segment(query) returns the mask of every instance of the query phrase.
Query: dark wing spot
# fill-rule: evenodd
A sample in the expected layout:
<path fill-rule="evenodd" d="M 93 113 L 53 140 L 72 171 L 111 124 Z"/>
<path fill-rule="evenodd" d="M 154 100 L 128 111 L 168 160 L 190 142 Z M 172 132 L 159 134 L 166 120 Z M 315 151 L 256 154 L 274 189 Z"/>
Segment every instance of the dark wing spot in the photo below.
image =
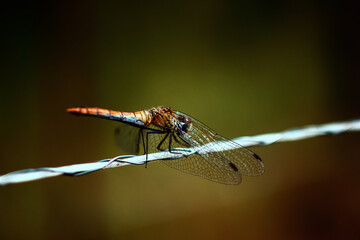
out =
<path fill-rule="evenodd" d="M 229 161 L 229 165 L 236 173 L 238 170 L 238 169 L 235 165 L 234 163 L 230 162 Z"/>
<path fill-rule="evenodd" d="M 257 159 L 262 162 L 261 158 L 257 155 L 258 154 L 253 153 L 253 156 Z"/>

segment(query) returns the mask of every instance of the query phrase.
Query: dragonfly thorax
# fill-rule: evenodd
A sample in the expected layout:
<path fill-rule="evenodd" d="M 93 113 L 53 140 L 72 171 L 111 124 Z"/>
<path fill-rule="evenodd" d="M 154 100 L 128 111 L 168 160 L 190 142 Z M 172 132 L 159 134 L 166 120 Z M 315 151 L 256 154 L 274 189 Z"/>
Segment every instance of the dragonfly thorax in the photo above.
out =
<path fill-rule="evenodd" d="M 171 108 L 167 107 L 160 106 L 149 110 L 149 111 L 151 114 L 151 124 L 162 129 L 162 130 L 166 132 L 170 132 L 174 131 L 176 123 L 175 125 L 175 123 L 176 121 L 174 117 L 174 113 Z"/>
<path fill-rule="evenodd" d="M 181 135 L 188 132 L 192 126 L 192 122 L 190 118 L 185 115 L 178 112 L 174 112 L 170 107 L 165 107 L 159 106 L 161 107 L 154 108 L 148 111 L 152 113 L 152 119 L 151 123 L 156 126 L 167 132 L 176 132 Z"/>

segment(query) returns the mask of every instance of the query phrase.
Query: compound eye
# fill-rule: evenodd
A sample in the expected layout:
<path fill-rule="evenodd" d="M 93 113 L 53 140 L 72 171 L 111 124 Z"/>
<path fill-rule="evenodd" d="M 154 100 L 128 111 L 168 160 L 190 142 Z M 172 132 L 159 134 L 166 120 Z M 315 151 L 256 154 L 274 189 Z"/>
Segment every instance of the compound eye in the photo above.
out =
<path fill-rule="evenodd" d="M 190 126 L 188 125 L 190 124 L 184 123 L 182 126 L 181 130 L 184 132 L 188 132 Z"/>

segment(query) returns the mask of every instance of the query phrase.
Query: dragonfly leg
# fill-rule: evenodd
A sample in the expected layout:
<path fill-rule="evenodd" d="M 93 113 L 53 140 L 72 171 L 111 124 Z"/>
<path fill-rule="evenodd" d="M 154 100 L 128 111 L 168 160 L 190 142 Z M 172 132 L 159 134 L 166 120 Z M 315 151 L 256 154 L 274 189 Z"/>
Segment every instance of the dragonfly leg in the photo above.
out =
<path fill-rule="evenodd" d="M 177 136 L 184 142 L 179 141 L 177 137 L 175 136 L 177 135 L 173 135 L 174 138 L 176 142 L 185 147 L 189 147 L 191 145 L 186 141 L 179 135 Z"/>
<path fill-rule="evenodd" d="M 145 148 L 144 136 L 143 131 L 141 128 L 140 132 L 142 140 L 142 142 L 144 153 L 143 155 L 145 155 L 146 151 L 145 153 L 146 149 Z"/>
<path fill-rule="evenodd" d="M 160 142 L 157 147 L 157 148 L 159 151 L 163 151 L 166 149 L 162 149 L 161 146 L 166 139 L 169 135 L 169 134 L 168 132 L 165 136 Z"/>
<path fill-rule="evenodd" d="M 182 143 L 178 141 L 178 140 L 174 134 L 171 134 L 169 138 L 169 152 L 172 153 L 176 154 L 180 154 L 184 155 L 184 154 L 178 151 L 177 153 L 175 148 L 172 148 L 172 140 L 174 136 L 175 141 L 184 146 L 186 145 Z"/>
<path fill-rule="evenodd" d="M 186 140 L 180 135 L 177 136 L 185 143 L 187 147 L 191 146 L 189 142 Z"/>
<path fill-rule="evenodd" d="M 181 145 L 187 147 L 191 147 L 190 143 L 186 140 L 180 135 L 177 136 L 184 142 L 179 141 L 177 137 L 174 135 L 174 138 L 176 141 L 177 142 Z M 193 150 L 183 149 L 183 151 L 190 152 Z"/>
<path fill-rule="evenodd" d="M 155 131 L 150 131 L 146 133 L 146 148 L 145 153 L 146 155 L 145 168 L 147 168 L 148 156 L 148 138 L 149 134 L 163 134 L 166 132 L 162 131 L 158 131 L 154 130 Z M 163 143 L 166 138 L 168 134 L 165 137 L 160 143 L 157 147 L 159 150 L 160 145 Z"/>

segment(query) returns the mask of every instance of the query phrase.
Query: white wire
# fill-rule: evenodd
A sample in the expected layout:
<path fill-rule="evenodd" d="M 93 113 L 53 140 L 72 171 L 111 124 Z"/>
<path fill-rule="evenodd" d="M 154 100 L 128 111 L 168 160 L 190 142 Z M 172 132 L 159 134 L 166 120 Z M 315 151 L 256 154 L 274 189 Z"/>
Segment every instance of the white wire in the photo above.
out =
<path fill-rule="evenodd" d="M 110 168 L 120 167 L 132 164 L 138 165 L 141 164 L 145 164 L 146 159 L 145 155 L 138 156 L 130 155 L 123 155 L 111 159 L 107 159 L 91 163 L 78 164 L 58 167 L 50 167 L 34 169 L 29 169 L 13 172 L 0 176 L 0 185 L 4 185 L 25 182 L 62 175 L 75 176 L 79 176 L 94 171 Z M 253 136 L 246 136 L 237 138 L 232 140 L 245 147 L 261 146 L 281 142 L 301 140 L 318 136 L 330 135 L 334 135 L 350 131 L 360 131 L 360 119 L 351 121 L 307 126 L 299 128 L 286 130 L 282 132 L 265 134 Z M 207 149 L 213 149 L 211 148 L 195 147 L 197 148 L 183 149 L 183 154 L 176 154 L 167 152 L 167 151 L 148 154 L 148 161 L 165 160 L 174 159 L 193 154 L 205 154 Z M 228 147 L 230 144 L 224 144 L 223 147 Z M 221 142 L 216 144 L 222 144 Z"/>

